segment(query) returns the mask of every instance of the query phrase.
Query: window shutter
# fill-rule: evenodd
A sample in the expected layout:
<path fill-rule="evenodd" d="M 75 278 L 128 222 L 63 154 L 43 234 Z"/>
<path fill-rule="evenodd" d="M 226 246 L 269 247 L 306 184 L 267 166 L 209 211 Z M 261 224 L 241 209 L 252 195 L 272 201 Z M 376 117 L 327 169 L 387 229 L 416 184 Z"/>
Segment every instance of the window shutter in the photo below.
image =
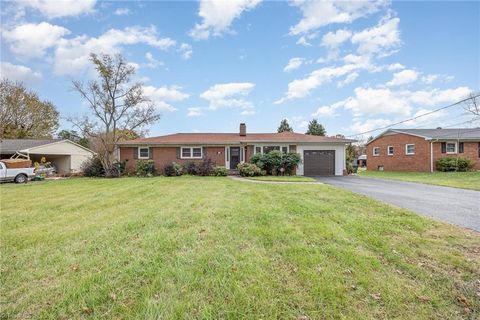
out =
<path fill-rule="evenodd" d="M 207 149 L 202 147 L 201 146 L 202 150 L 202 159 L 206 159 L 207 157 Z"/>
<path fill-rule="evenodd" d="M 138 159 L 138 147 L 131 148 L 133 149 L 133 159 Z"/>
<path fill-rule="evenodd" d="M 446 153 L 446 142 L 442 142 L 441 145 L 441 153 Z"/>
<path fill-rule="evenodd" d="M 176 156 L 177 154 L 177 159 L 178 159 L 182 158 L 180 157 L 181 153 L 181 147 L 177 147 Z"/>
<path fill-rule="evenodd" d="M 153 159 L 153 148 L 151 147 L 149 147 L 149 159 Z"/>
<path fill-rule="evenodd" d="M 463 142 L 459 142 L 459 153 L 464 153 L 464 143 Z"/>

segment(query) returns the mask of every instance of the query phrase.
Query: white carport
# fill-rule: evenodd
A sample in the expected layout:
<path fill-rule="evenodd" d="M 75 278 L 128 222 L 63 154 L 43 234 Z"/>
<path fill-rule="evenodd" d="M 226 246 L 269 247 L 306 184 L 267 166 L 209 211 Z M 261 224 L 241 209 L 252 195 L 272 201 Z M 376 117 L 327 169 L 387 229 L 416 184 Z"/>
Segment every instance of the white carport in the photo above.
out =
<path fill-rule="evenodd" d="M 6 157 L 6 155 L 20 154 L 28 158 L 34 162 L 40 162 L 41 158 L 45 157 L 46 161 L 51 163 L 56 166 L 58 175 L 67 175 L 80 172 L 82 163 L 94 155 L 93 151 L 69 140 L 46 140 L 24 139 L 3 139 L 0 143 L 2 158 Z"/>

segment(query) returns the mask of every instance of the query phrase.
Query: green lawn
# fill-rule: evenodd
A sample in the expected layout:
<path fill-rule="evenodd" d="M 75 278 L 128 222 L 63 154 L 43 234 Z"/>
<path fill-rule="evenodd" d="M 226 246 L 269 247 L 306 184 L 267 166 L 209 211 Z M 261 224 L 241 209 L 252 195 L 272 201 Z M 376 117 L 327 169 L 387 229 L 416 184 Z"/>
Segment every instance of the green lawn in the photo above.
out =
<path fill-rule="evenodd" d="M 247 179 L 254 180 L 264 181 L 283 182 L 315 182 L 316 180 L 310 177 L 302 176 L 259 176 L 255 177 L 250 177 Z"/>
<path fill-rule="evenodd" d="M 301 184 L 258 184 L 213 177 L 159 178 L 90 179 L 84 178 L 1 186 L 1 229 L 0 236 L 1 262 L 0 319 L 133 319 L 300 319 L 407 319 L 479 319 L 480 236 L 475 233 L 421 217 L 408 211 L 391 207 L 367 198 L 325 185 Z"/>
<path fill-rule="evenodd" d="M 360 176 L 376 177 L 381 178 L 415 182 L 436 185 L 476 190 L 480 190 L 480 171 L 470 172 L 436 172 L 432 173 L 420 172 L 392 172 L 370 171 L 367 170 L 358 172 Z"/>

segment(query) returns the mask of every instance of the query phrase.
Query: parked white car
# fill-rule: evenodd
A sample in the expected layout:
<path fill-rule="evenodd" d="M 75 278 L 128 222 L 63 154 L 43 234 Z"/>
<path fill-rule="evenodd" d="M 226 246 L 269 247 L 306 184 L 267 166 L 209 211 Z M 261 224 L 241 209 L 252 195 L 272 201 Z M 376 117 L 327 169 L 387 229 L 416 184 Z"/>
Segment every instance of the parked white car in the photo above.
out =
<path fill-rule="evenodd" d="M 5 164 L 6 163 L 0 162 L 0 182 L 6 182 L 13 181 L 16 183 L 26 183 L 27 181 L 35 176 L 34 170 L 34 168 L 27 167 L 29 168 L 7 168 Z"/>

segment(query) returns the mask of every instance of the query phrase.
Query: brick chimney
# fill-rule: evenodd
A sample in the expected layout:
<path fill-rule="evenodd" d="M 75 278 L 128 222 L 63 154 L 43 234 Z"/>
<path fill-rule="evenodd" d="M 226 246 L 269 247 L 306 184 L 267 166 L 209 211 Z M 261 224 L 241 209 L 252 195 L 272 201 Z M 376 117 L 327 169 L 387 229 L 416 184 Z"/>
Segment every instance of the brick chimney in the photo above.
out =
<path fill-rule="evenodd" d="M 246 124 L 244 123 L 240 123 L 239 135 L 242 136 L 246 136 Z"/>

